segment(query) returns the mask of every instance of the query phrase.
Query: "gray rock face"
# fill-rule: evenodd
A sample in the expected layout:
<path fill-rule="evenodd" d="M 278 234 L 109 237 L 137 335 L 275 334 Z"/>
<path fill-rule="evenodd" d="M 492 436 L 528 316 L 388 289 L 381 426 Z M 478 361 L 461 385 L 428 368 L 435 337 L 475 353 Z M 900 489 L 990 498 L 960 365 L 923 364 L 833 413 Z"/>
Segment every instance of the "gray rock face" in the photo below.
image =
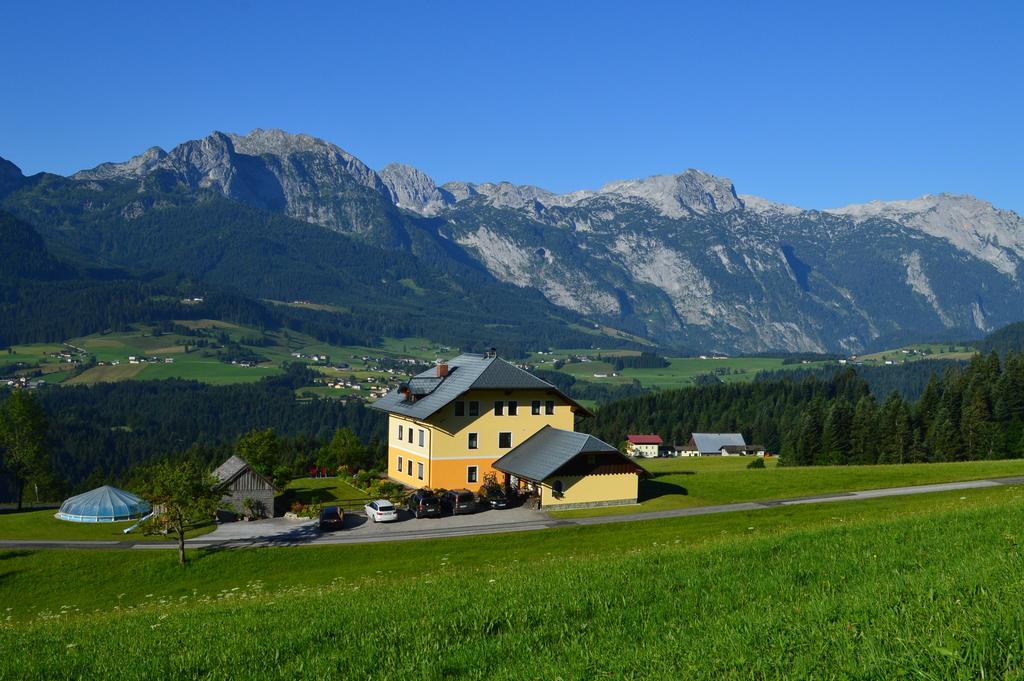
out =
<path fill-rule="evenodd" d="M 208 190 L 257 207 L 283 212 L 292 217 L 341 231 L 364 233 L 372 230 L 392 208 L 389 191 L 376 173 L 352 155 L 325 141 L 305 135 L 292 135 L 279 130 L 256 129 L 246 136 L 216 132 L 202 139 L 185 142 L 166 153 L 156 147 L 124 163 L 108 163 L 74 174 L 73 179 L 142 181 L 154 175 L 193 190 Z"/>
<path fill-rule="evenodd" d="M 743 209 L 743 202 L 737 195 L 731 181 L 696 170 L 690 169 L 680 174 L 655 176 L 639 180 L 631 180 L 609 183 L 598 189 L 598 194 L 613 194 L 625 198 L 640 199 L 655 207 L 663 216 L 679 218 L 694 214 L 721 213 Z"/>
<path fill-rule="evenodd" d="M 969 197 L 942 196 L 823 212 L 802 209 L 736 193 L 730 181 L 689 170 L 683 174 L 612 183 L 595 192 L 534 196 L 533 206 L 497 202 L 474 186 L 444 214 L 448 219 L 441 232 L 467 250 L 496 277 L 519 286 L 539 289 L 552 302 L 664 343 L 731 351 L 859 351 L 881 344 L 930 337 L 972 336 L 1024 317 L 1024 291 L 1017 275 L 1024 257 L 1024 227 L 1019 216 Z"/>
<path fill-rule="evenodd" d="M 455 197 L 447 191 L 438 187 L 429 176 L 415 168 L 403 164 L 393 163 L 386 166 L 380 171 L 379 176 L 389 191 L 391 199 L 397 206 L 427 216 L 435 215 L 456 201 Z"/>
<path fill-rule="evenodd" d="M 72 179 L 93 180 L 113 180 L 133 178 L 143 176 L 156 167 L 158 163 L 166 157 L 167 153 L 159 147 L 154 146 L 142 154 L 136 156 L 123 163 L 113 163 L 109 162 L 103 163 L 90 170 L 84 170 L 72 175 Z"/>

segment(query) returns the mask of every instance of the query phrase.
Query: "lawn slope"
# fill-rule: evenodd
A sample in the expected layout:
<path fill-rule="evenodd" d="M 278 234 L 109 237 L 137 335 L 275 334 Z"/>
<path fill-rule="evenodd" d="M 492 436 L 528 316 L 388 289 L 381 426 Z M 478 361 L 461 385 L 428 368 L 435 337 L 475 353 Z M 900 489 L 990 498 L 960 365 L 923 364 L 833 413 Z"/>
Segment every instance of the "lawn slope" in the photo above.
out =
<path fill-rule="evenodd" d="M 1018 678 L 1024 666 L 1024 567 L 1018 530 L 1024 520 L 1024 501 L 1019 488 L 1004 488 L 852 503 L 842 508 L 821 505 L 699 519 L 681 519 L 510 536 L 405 543 L 401 545 L 234 551 L 206 554 L 181 571 L 164 552 L 8 552 L 0 555 L 0 600 L 14 604 L 0 633 L 0 677 L 348 678 L 487 679 L 550 678 Z M 66 579 L 63 603 L 41 585 L 62 575 L 81 575 L 84 584 Z M 93 587 L 128 590 L 97 604 Z"/>

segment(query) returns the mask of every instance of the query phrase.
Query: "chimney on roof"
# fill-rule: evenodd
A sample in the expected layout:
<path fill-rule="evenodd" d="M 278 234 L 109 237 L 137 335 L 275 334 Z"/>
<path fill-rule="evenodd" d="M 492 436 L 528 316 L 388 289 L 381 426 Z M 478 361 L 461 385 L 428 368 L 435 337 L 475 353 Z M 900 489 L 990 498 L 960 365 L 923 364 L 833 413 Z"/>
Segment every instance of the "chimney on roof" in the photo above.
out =
<path fill-rule="evenodd" d="M 436 373 L 437 377 L 442 378 L 446 377 L 449 372 L 449 367 L 447 363 L 440 363 L 436 365 Z"/>
<path fill-rule="evenodd" d="M 492 347 L 485 353 L 485 357 L 489 358 L 493 358 L 497 357 L 497 352 L 496 348 Z"/>
<path fill-rule="evenodd" d="M 401 383 L 399 386 L 399 392 L 407 399 L 409 399 L 411 392 L 409 385 L 406 383 Z"/>

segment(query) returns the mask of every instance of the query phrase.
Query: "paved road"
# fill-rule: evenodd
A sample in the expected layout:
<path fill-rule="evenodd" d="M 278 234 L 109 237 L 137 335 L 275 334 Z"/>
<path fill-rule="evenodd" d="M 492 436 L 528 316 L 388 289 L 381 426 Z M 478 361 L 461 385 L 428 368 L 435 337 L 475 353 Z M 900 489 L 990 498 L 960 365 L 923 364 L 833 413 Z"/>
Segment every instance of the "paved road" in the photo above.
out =
<path fill-rule="evenodd" d="M 537 530 L 559 527 L 584 526 L 768 509 L 776 507 L 814 503 L 827 503 L 1024 484 L 1024 476 L 867 490 L 785 499 L 706 506 L 627 514 L 565 519 L 552 518 L 545 513 L 523 509 L 492 511 L 456 518 L 412 520 L 374 527 L 363 518 L 348 515 L 346 529 L 338 533 L 320 534 L 312 521 L 299 522 L 276 519 L 254 523 L 236 523 L 220 528 L 210 535 L 187 541 L 189 548 L 211 547 L 219 548 L 274 546 L 310 546 L 367 543 L 438 538 Z M 0 548 L 43 549 L 47 548 L 136 549 L 175 549 L 177 544 L 104 541 L 46 541 L 0 540 Z"/>

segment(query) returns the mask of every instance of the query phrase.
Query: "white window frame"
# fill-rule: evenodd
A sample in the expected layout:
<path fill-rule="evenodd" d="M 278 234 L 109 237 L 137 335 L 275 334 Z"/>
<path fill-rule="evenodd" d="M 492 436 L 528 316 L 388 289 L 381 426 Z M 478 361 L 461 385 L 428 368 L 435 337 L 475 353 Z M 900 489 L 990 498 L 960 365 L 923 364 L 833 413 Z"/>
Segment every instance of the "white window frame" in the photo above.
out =
<path fill-rule="evenodd" d="M 543 404 L 541 400 L 533 400 L 531 403 L 531 415 L 542 415 Z"/>
<path fill-rule="evenodd" d="M 417 462 L 417 476 L 419 480 L 424 480 L 424 464 L 421 462 Z"/>
<path fill-rule="evenodd" d="M 512 432 L 499 432 L 498 437 L 498 449 L 511 449 L 513 445 L 512 444 Z M 507 447 L 501 444 L 502 436 L 507 434 L 508 438 L 508 443 L 509 443 Z"/>
<path fill-rule="evenodd" d="M 404 438 L 404 433 L 403 424 L 399 423 L 398 426 L 398 440 L 403 442 Z"/>
<path fill-rule="evenodd" d="M 479 434 L 475 432 L 467 433 L 467 449 L 474 450 L 479 449 Z"/>
<path fill-rule="evenodd" d="M 403 456 L 399 455 L 397 458 L 397 469 L 400 473 L 404 471 L 404 465 Z"/>
<path fill-rule="evenodd" d="M 546 400 L 545 403 L 545 415 L 554 415 L 555 411 L 555 400 Z"/>
<path fill-rule="evenodd" d="M 475 465 L 471 466 L 467 466 L 467 484 L 478 483 L 479 479 L 479 467 Z"/>
<path fill-rule="evenodd" d="M 502 400 L 495 400 L 493 404 L 493 412 L 494 416 L 499 417 L 503 417 L 505 414 L 505 402 Z"/>
<path fill-rule="evenodd" d="M 518 400 L 508 400 L 507 403 L 507 412 L 508 416 L 518 416 Z"/>
<path fill-rule="evenodd" d="M 425 433 L 424 429 L 419 429 L 418 434 L 418 447 L 425 447 Z"/>

